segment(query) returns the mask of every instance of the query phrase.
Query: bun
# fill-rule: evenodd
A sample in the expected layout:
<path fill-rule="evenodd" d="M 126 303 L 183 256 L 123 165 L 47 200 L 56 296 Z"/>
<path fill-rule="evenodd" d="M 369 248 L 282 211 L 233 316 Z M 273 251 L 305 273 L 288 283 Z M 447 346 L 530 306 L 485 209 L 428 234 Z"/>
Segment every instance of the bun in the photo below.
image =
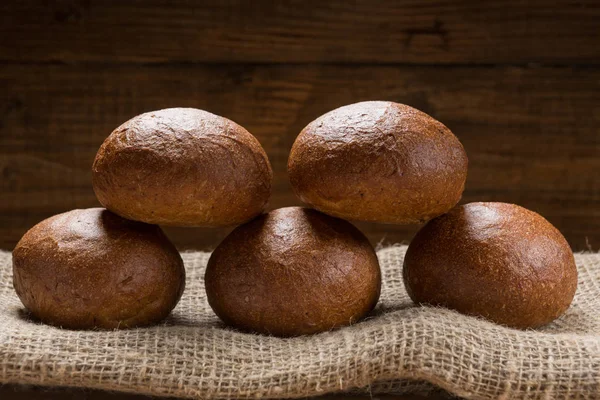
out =
<path fill-rule="evenodd" d="M 356 322 L 374 308 L 379 297 L 381 281 L 379 265 L 374 249 L 362 233 L 349 222 L 327 216 L 314 210 L 296 207 L 275 210 L 235 229 L 213 252 L 208 263 L 205 279 L 206 290 L 209 303 L 217 315 L 227 324 L 243 330 L 286 337 L 320 332 Z"/>
<path fill-rule="evenodd" d="M 266 154 L 258 141 L 242 127 L 227 119 L 201 110 L 190 108 L 172 108 L 142 114 L 126 122 L 111 133 L 99 149 L 93 165 L 93 187 L 100 203 L 108 209 L 125 218 L 153 224 L 180 226 L 201 226 L 210 227 L 236 225 L 247 221 L 261 213 L 267 205 L 271 191 L 272 171 Z"/>
<path fill-rule="evenodd" d="M 185 270 L 180 255 L 158 226 L 126 220 L 101 208 L 68 211 L 44 220 L 28 231 L 19 242 L 13 252 L 14 287 L 24 306 L 36 317 L 45 323 L 75 329 L 99 328 L 104 329 L 128 328 L 153 324 L 165 318 L 179 301 L 185 287 Z"/>
<path fill-rule="evenodd" d="M 513 204 L 499 203 L 472 203 L 454 208 L 449 213 L 431 221 L 418 232 L 408 248 L 404 262 L 404 281 L 409 295 L 415 302 L 444 306 L 466 314 L 480 316 L 500 324 L 517 328 L 534 328 L 547 324 L 565 312 L 573 299 L 577 285 L 577 270 L 572 252 L 567 242 L 558 230 L 539 214 Z"/>
<path fill-rule="evenodd" d="M 405 224 L 421 222 L 445 213 L 459 201 L 463 191 L 467 173 L 467 157 L 461 144 L 448 128 L 428 115 L 406 105 L 383 101 L 368 101 L 341 107 L 325 114 L 306 126 L 294 143 L 288 160 L 288 170 L 291 183 L 296 195 L 308 205 L 332 216 L 348 219 L 397 224 Z"/>

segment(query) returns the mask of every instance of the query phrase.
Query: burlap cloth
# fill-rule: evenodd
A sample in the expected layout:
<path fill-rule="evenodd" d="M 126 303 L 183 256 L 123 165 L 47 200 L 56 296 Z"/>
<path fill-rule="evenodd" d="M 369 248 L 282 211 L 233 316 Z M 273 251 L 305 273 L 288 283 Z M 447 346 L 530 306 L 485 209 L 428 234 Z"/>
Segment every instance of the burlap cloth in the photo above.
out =
<path fill-rule="evenodd" d="M 600 397 L 600 254 L 576 254 L 580 283 L 575 300 L 568 313 L 551 325 L 536 331 L 517 331 L 442 309 L 413 307 L 403 287 L 401 269 L 405 246 L 379 250 L 384 279 L 380 304 L 372 317 L 353 326 L 309 337 L 282 339 L 241 333 L 225 328 L 209 309 L 203 289 L 203 275 L 208 253 L 184 253 L 183 258 L 187 268 L 187 288 L 181 302 L 164 325 L 144 329 L 104 332 L 69 331 L 42 325 L 29 320 L 13 290 L 10 253 L 0 251 L 0 383 L 16 383 L 86 387 L 149 394 L 204 398 L 250 398 L 299 397 L 356 389 L 372 393 L 395 393 L 426 390 L 435 385 L 458 395 L 475 399 L 504 398 L 584 399 Z"/>

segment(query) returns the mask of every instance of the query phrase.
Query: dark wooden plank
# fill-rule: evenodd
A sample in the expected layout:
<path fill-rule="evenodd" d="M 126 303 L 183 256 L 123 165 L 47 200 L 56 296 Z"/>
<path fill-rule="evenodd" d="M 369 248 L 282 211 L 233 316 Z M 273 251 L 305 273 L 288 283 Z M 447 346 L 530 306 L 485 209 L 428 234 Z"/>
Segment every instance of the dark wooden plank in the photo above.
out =
<path fill-rule="evenodd" d="M 134 394 L 75 388 L 63 388 L 26 386 L 12 385 L 0 385 L 0 398 L 4 400 L 77 400 L 81 399 L 90 400 L 161 400 L 175 399 L 171 397 L 158 397 Z M 376 397 L 369 395 L 352 395 L 348 394 L 332 395 L 327 395 L 318 397 L 306 398 L 306 400 L 372 400 L 376 399 L 383 400 L 438 400 L 451 399 L 450 395 L 441 391 L 427 396 L 413 395 L 377 395 Z"/>
<path fill-rule="evenodd" d="M 107 1 L 79 0 L 43 1 L 27 0 L 18 2 L 6 1 L 0 5 L 0 59 L 21 62 L 58 61 L 71 62 L 183 62 L 332 63 L 531 63 L 600 63 L 600 3 L 595 0 L 544 0 L 488 2 L 476 0 L 333 1 L 303 0 L 270 1 L 216 0 L 198 2 L 182 0 Z"/>
<path fill-rule="evenodd" d="M 90 183 L 90 167 L 97 148 L 114 127 L 138 113 L 171 106 L 192 106 L 205 109 L 235 120 L 257 136 L 269 154 L 275 173 L 272 207 L 298 204 L 289 187 L 286 170 L 288 152 L 298 132 L 315 117 L 338 106 L 366 99 L 389 99 L 412 105 L 440 119 L 457 134 L 465 146 L 471 162 L 464 201 L 491 200 L 515 202 L 539 212 L 561 229 L 575 249 L 600 248 L 600 70 L 593 68 L 444 67 L 260 66 L 249 67 L 184 65 L 175 66 L 19 66 L 0 66 L 0 157 L 0 246 L 11 249 L 28 227 L 47 216 L 76 207 L 88 207 L 97 205 Z M 227 230 L 181 229 L 167 230 L 181 248 L 207 248 L 215 245 Z M 375 244 L 385 236 L 387 242 L 408 241 L 418 227 L 369 224 L 359 224 Z"/>

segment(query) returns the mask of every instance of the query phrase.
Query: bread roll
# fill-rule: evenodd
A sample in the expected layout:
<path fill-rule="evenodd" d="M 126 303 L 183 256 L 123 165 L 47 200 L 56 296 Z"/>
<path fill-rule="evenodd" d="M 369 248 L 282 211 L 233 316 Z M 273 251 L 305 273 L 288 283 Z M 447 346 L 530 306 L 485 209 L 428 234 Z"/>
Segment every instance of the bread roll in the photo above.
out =
<path fill-rule="evenodd" d="M 483 317 L 500 324 L 517 328 L 535 328 L 549 323 L 564 313 L 573 299 L 577 285 L 577 270 L 572 252 L 567 242 L 558 230 L 539 214 L 513 204 L 499 203 L 470 203 L 453 209 L 449 213 L 431 221 L 419 231 L 409 246 L 404 262 L 404 281 L 409 295 L 415 302 L 444 306 L 466 314 Z"/>
<path fill-rule="evenodd" d="M 93 187 L 100 203 L 110 210 L 123 217 L 152 224 L 214 227 L 240 224 L 260 214 L 267 205 L 271 190 L 272 172 L 267 156 L 258 141 L 242 127 L 227 119 L 201 110 L 190 108 L 173 108 L 146 113 L 135 117 L 116 128 L 100 147 L 93 165 Z"/>
<path fill-rule="evenodd" d="M 466 179 L 468 160 L 462 145 L 446 126 L 424 113 L 405 105 L 384 101 L 368 101 L 341 107 L 325 114 L 306 126 L 294 143 L 288 160 L 288 172 L 293 189 L 299 198 L 310 206 L 330 215 L 347 219 L 398 224 L 423 222 L 446 212 L 460 200 Z"/>
<path fill-rule="evenodd" d="M 376 304 L 379 296 L 381 280 L 379 265 L 374 249 L 360 231 L 348 222 L 327 216 L 314 210 L 294 207 L 275 210 L 237 228 L 215 249 L 208 263 L 205 279 L 206 290 L 209 303 L 217 315 L 227 324 L 243 330 L 284 337 L 316 333 L 356 322 L 365 316 Z"/>
<path fill-rule="evenodd" d="M 28 231 L 19 242 L 13 252 L 14 287 L 24 306 L 36 317 L 46 323 L 71 329 L 105 329 L 128 328 L 153 324 L 165 318 L 175 306 L 183 293 L 185 282 L 185 272 L 180 255 L 158 226 L 126 220 L 104 209 L 93 208 L 71 211 L 51 217 L 41 222 Z"/>

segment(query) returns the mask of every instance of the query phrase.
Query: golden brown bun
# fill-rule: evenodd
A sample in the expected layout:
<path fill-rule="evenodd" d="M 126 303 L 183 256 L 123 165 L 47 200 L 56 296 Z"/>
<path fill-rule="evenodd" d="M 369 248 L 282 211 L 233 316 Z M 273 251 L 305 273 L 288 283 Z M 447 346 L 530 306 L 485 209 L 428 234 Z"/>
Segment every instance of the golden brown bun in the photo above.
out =
<path fill-rule="evenodd" d="M 356 322 L 373 309 L 379 297 L 381 280 L 379 266 L 375 251 L 363 234 L 349 222 L 327 216 L 314 210 L 297 207 L 290 207 L 275 210 L 235 229 L 216 249 L 211 256 L 206 270 L 205 283 L 208 300 L 215 313 L 227 324 L 243 330 L 285 337 L 316 333 Z"/>
<path fill-rule="evenodd" d="M 288 170 L 291 183 L 296 194 L 302 201 L 323 212 L 341 218 L 385 223 L 404 224 L 425 221 L 446 212 L 460 201 L 466 178 L 468 160 L 462 145 L 446 126 L 424 113 L 405 105 L 383 101 L 368 101 L 342 107 L 325 114 L 309 124 L 298 136 L 292 148 L 288 162 Z"/>
<path fill-rule="evenodd" d="M 456 207 L 447 214 L 433 220 L 418 232 L 408 248 L 404 262 L 404 281 L 410 297 L 417 303 L 425 303 L 447 307 L 466 314 L 480 316 L 500 324 L 517 328 L 535 328 L 549 323 L 564 313 L 573 299 L 577 285 L 577 270 L 572 252 L 567 242 L 559 231 L 539 214 L 513 204 L 479 202 Z"/>
<path fill-rule="evenodd" d="M 153 324 L 165 318 L 179 301 L 185 287 L 185 272 L 180 255 L 158 226 L 126 220 L 104 209 L 94 208 L 71 211 L 51 217 L 41 222 L 28 231 L 19 242 L 13 252 L 14 287 L 24 306 L 36 317 L 46 323 L 67 328 L 80 329 L 98 328 L 103 329 L 128 328 Z"/>
<path fill-rule="evenodd" d="M 154 224 L 181 226 L 204 226 L 208 227 L 234 225 L 246 222 L 262 212 L 268 203 L 271 191 L 272 171 L 266 154 L 257 139 L 242 127 L 227 119 L 201 110 L 190 108 L 172 108 L 142 114 L 126 122 L 111 133 L 99 149 L 93 167 L 93 187 L 100 203 L 110 210 L 126 218 Z"/>

